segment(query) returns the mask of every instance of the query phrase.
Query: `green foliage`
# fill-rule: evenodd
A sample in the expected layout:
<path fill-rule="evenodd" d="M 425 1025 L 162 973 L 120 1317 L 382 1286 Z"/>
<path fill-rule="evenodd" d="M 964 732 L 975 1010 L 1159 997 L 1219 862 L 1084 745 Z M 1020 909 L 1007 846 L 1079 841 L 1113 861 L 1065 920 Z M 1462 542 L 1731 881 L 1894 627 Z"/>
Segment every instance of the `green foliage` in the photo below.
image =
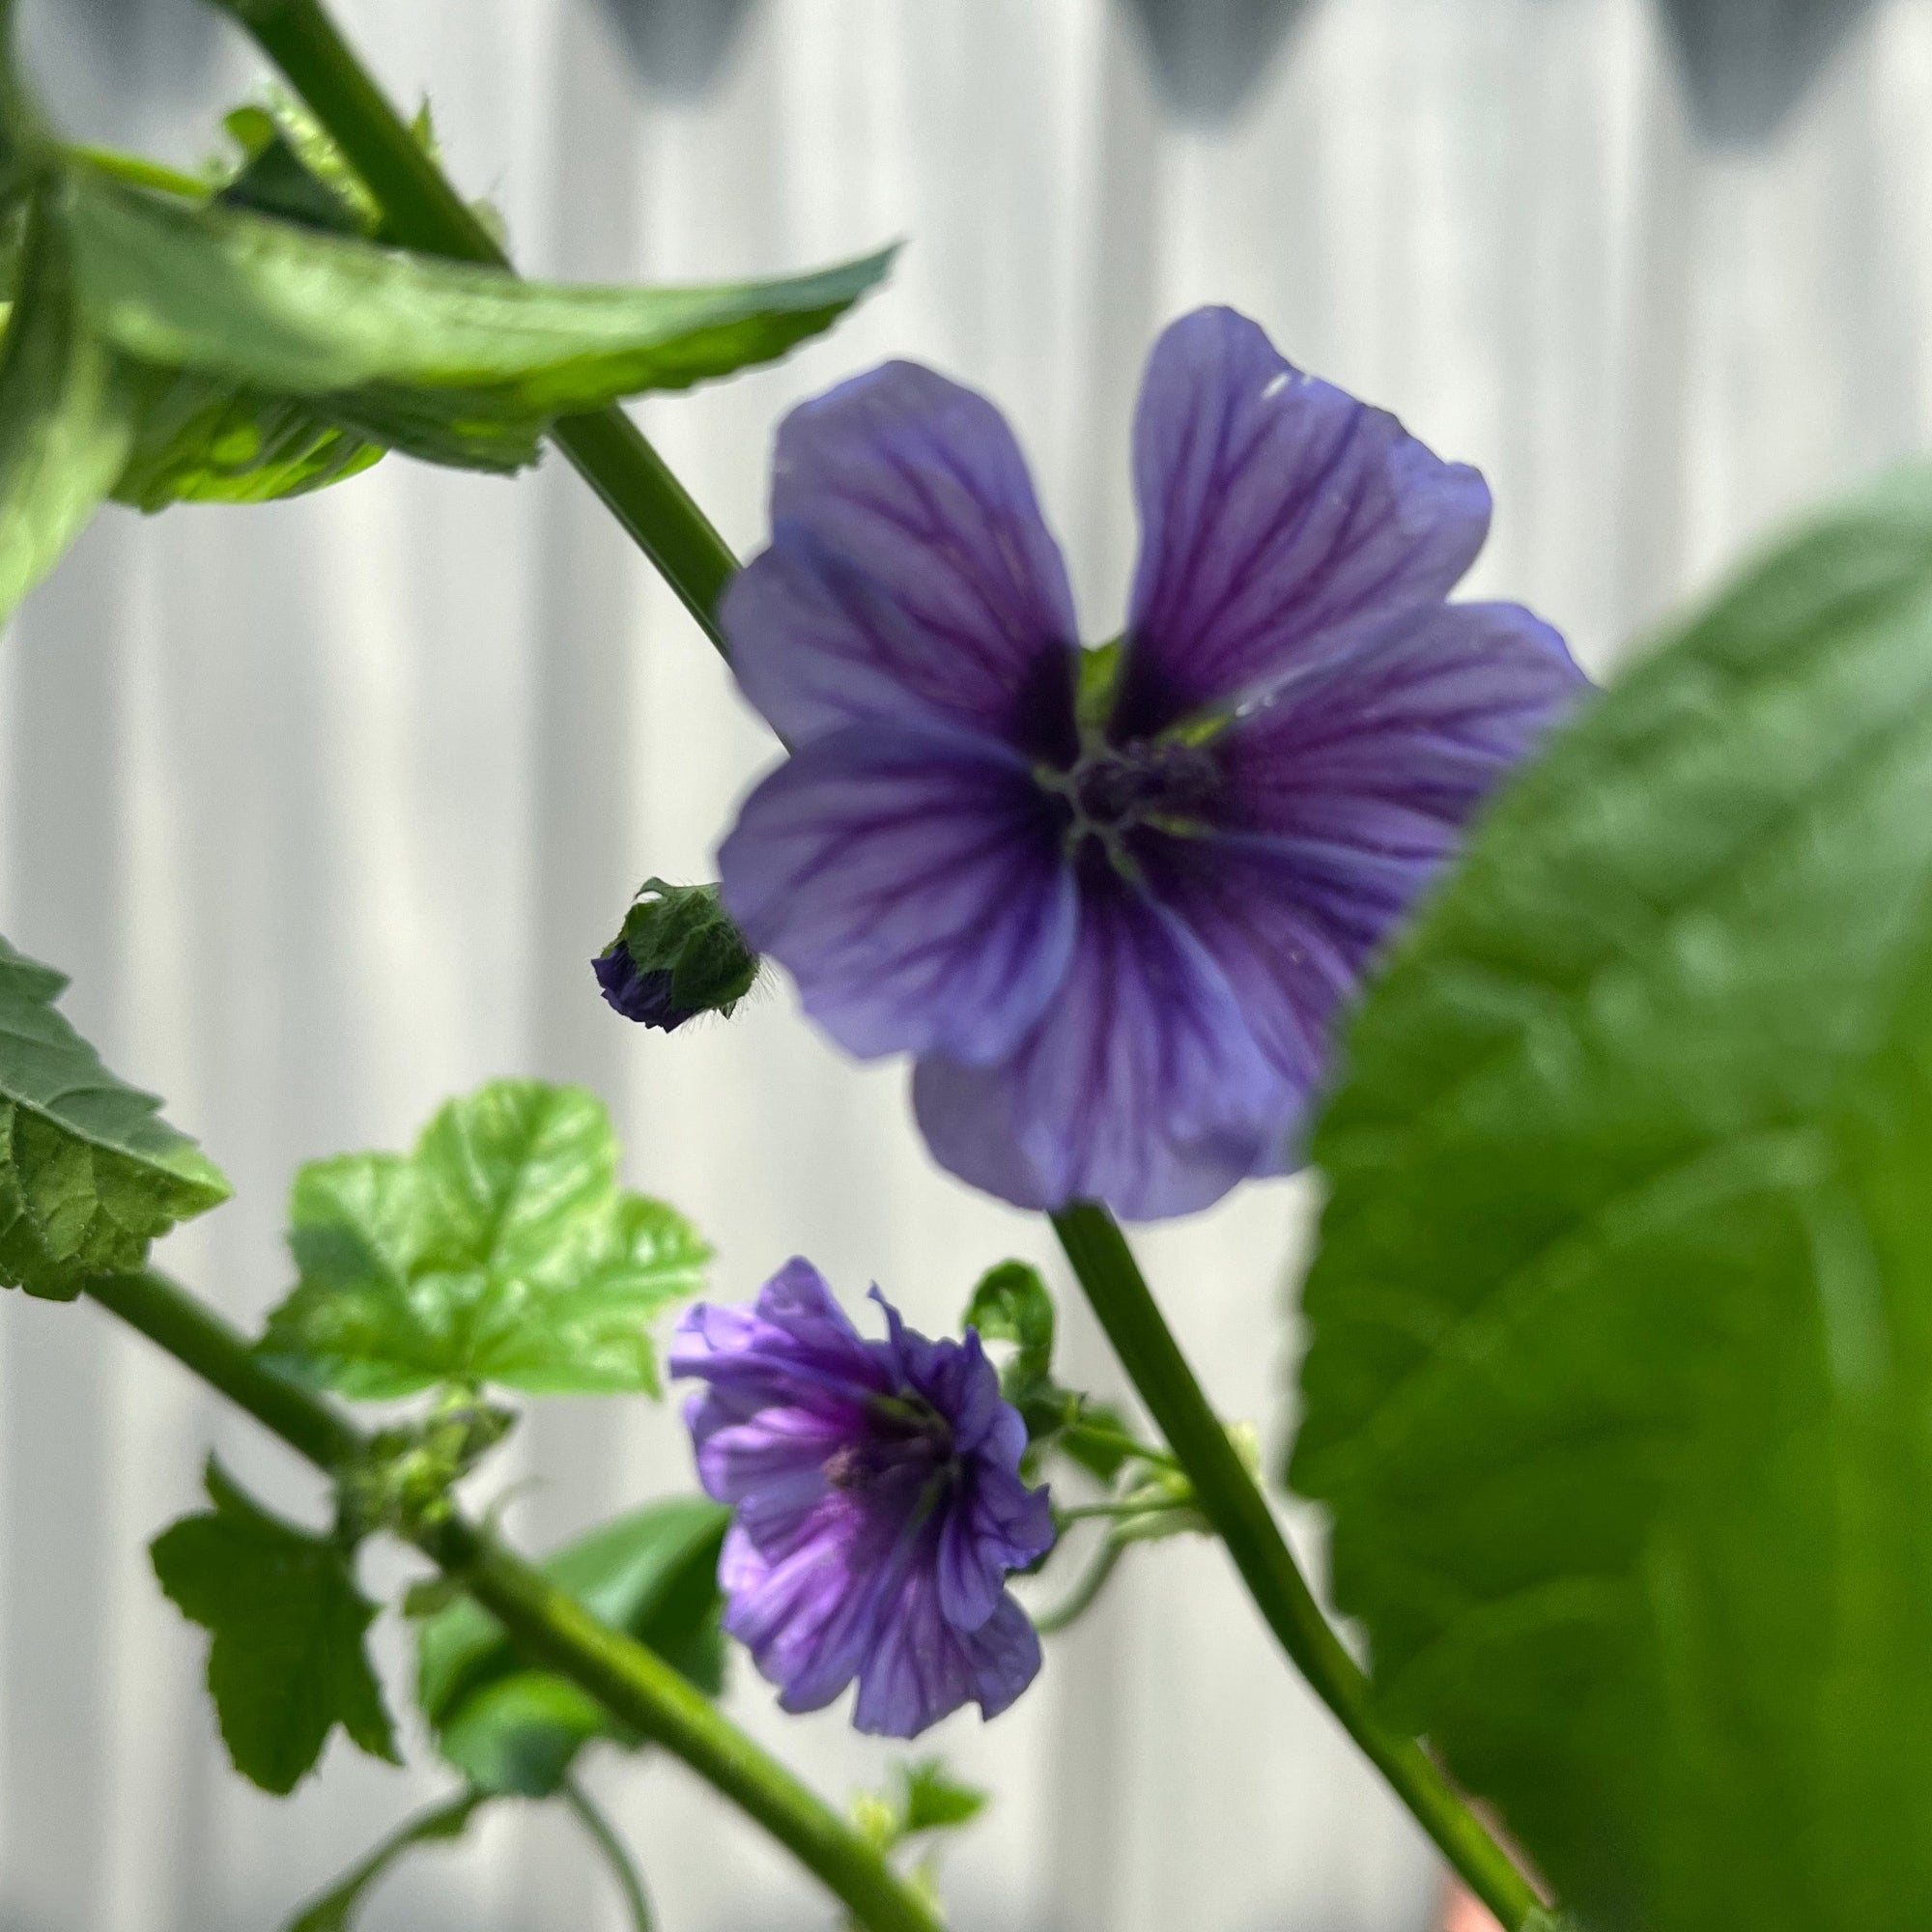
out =
<path fill-rule="evenodd" d="M 77 302 L 73 263 L 61 212 L 43 192 L 27 211 L 18 286 L 0 349 L 0 622 L 49 571 L 108 495 L 128 456 L 134 435 L 134 398 L 115 356 L 94 334 Z"/>
<path fill-rule="evenodd" d="M 300 1275 L 297 1289 L 271 1315 L 261 1350 L 293 1374 L 355 1399 L 399 1398 L 444 1381 L 470 1387 L 493 1382 L 534 1393 L 659 1392 L 650 1320 L 701 1287 L 708 1250 L 688 1223 L 668 1206 L 617 1188 L 617 1148 L 606 1108 L 587 1090 L 504 1080 L 443 1107 L 410 1154 L 357 1153 L 309 1164 L 298 1173 L 291 1199 L 291 1244 Z"/>
<path fill-rule="evenodd" d="M 1051 1374 L 1057 1320 L 1051 1294 L 1037 1269 L 1026 1263 L 1010 1259 L 992 1267 L 976 1286 L 962 1317 L 962 1325 L 977 1329 L 983 1341 L 1013 1344 L 1013 1352 L 1000 1369 L 1002 1394 L 1027 1421 L 1031 1446 L 1024 1472 L 1031 1480 L 1048 1451 L 1064 1455 L 1103 1483 L 1111 1483 L 1130 1458 L 1128 1426 L 1117 1408 L 1062 1386 Z"/>
<path fill-rule="evenodd" d="M 329 1890 L 298 1911 L 284 1928 L 284 1932 L 349 1932 L 369 1892 L 402 1856 L 418 1846 L 455 1840 L 462 1837 L 476 1810 L 488 1801 L 488 1793 L 469 1791 L 417 1816 L 389 1836 Z"/>
<path fill-rule="evenodd" d="M 952 1779 L 940 1758 L 931 1755 L 901 1768 L 902 1836 L 909 1837 L 925 1833 L 959 1828 L 975 1819 L 987 1804 L 987 1793 Z"/>
<path fill-rule="evenodd" d="M 72 1299 L 90 1273 L 139 1267 L 152 1239 L 228 1198 L 228 1182 L 192 1142 L 159 1119 L 157 1099 L 119 1082 L 53 1007 L 66 978 L 20 955 L 0 939 L 0 1283 L 44 1298 Z"/>
<path fill-rule="evenodd" d="M 212 1633 L 207 1681 L 235 1769 L 266 1790 L 283 1796 L 315 1767 L 330 1731 L 339 1724 L 366 1753 L 398 1762 L 390 1720 L 364 1648 L 364 1634 L 378 1610 L 355 1587 L 351 1551 L 334 1538 L 314 1536 L 264 1512 L 210 1460 L 205 1480 L 215 1510 L 180 1520 L 155 1541 L 150 1551 L 160 1586 L 185 1616 Z"/>
<path fill-rule="evenodd" d="M 534 1669 L 494 1617 L 466 1598 L 428 1618 L 418 1635 L 417 1701 L 444 1755 L 477 1788 L 540 1797 L 557 1790 L 582 1744 L 601 1736 L 634 1748 L 637 1741 L 616 1729 L 601 1709 L 564 1679 Z M 547 1576 L 604 1621 L 645 1643 L 709 1695 L 723 1689 L 724 1654 L 716 1567 L 729 1513 L 703 1499 L 678 1499 L 639 1509 L 559 1549 L 542 1566 Z"/>
<path fill-rule="evenodd" d="M 668 1032 L 701 1012 L 716 1011 L 727 1018 L 755 981 L 760 963 L 724 909 L 716 885 L 675 886 L 654 876 L 641 887 L 609 953 L 622 947 L 650 994 L 622 1009 Z"/>
<path fill-rule="evenodd" d="M 1313 1150 L 1332 1187 L 1305 1305 L 1313 1329 L 1293 1482 L 1333 1506 L 1335 1593 L 1372 1634 L 1378 1690 L 1392 1718 L 1429 1736 L 1463 1783 L 1491 1799 L 1581 1920 L 1605 1932 L 1749 1924 L 1757 1932 L 1862 1932 L 1917 1925 L 1932 1893 L 1932 1793 L 1921 1761 L 1932 1719 L 1932 472 L 1911 471 L 1821 522 L 1760 565 L 1590 712 L 1492 813 L 1463 866 L 1368 999 Z"/>
<path fill-rule="evenodd" d="M 828 326 L 887 272 L 889 252 L 811 274 L 766 282 L 694 289 L 594 288 L 523 281 L 497 268 L 412 254 L 231 206 L 154 196 L 94 171 L 75 178 L 71 213 L 79 285 L 93 325 L 122 353 L 144 363 L 200 371 L 265 393 L 309 397 L 336 424 L 435 462 L 507 469 L 534 460 L 538 440 L 557 414 L 592 410 L 643 390 L 678 388 L 774 357 Z"/>
<path fill-rule="evenodd" d="M 1051 1295 L 1037 1267 L 1013 1259 L 991 1267 L 975 1288 L 962 1319 L 963 1325 L 976 1328 L 983 1340 L 1013 1343 L 1015 1351 L 1003 1372 L 1003 1389 L 1028 1391 L 1050 1377 L 1055 1340 L 1056 1314 Z"/>

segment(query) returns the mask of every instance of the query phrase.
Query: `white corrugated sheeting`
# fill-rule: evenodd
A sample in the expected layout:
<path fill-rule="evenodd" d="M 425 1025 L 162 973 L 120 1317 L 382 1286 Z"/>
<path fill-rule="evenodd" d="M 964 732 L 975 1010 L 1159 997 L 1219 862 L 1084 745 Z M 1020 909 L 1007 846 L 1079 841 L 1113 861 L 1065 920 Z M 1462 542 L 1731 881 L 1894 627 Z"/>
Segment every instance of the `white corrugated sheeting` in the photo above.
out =
<path fill-rule="evenodd" d="M 1932 362 L 1932 5 L 1680 4 L 1696 89 L 1647 0 L 360 0 L 343 11 L 399 96 L 432 90 L 449 160 L 469 188 L 498 199 L 528 267 L 574 276 L 703 278 L 795 267 L 909 238 L 894 285 L 836 335 L 779 369 L 644 412 L 665 451 L 734 543 L 757 542 L 768 436 L 789 402 L 886 355 L 917 355 L 989 389 L 1019 426 L 1097 639 L 1118 625 L 1132 545 L 1123 448 L 1137 365 L 1160 322 L 1203 299 L 1249 309 L 1293 358 L 1398 411 L 1436 447 L 1485 468 L 1499 512 L 1473 587 L 1532 602 L 1600 668 L 1786 511 L 1925 440 Z M 977 1268 L 1009 1251 L 1048 1259 L 1042 1229 L 935 1173 L 909 1128 L 900 1069 L 846 1066 L 774 989 L 730 1025 L 640 1037 L 597 1003 L 585 964 L 646 872 L 703 877 L 733 801 L 772 751 L 695 630 L 567 469 L 515 487 L 391 463 L 336 494 L 277 508 L 104 516 L 14 626 L 1 661 L 0 930 L 75 976 L 68 1009 L 125 1072 L 159 1090 L 238 1181 L 238 1202 L 174 1244 L 172 1263 L 248 1322 L 285 1287 L 277 1213 L 296 1162 L 351 1146 L 401 1144 L 442 1095 L 502 1071 L 586 1079 L 618 1109 L 633 1179 L 686 1206 L 719 1243 L 719 1290 L 740 1295 L 797 1249 L 855 1294 L 876 1278 L 929 1325 L 950 1322 Z M 141 1545 L 191 1498 L 210 1443 L 293 1508 L 319 1500 L 290 1462 L 98 1312 L 7 1299 L 0 1311 L 0 1917 L 5 1932 L 262 1932 L 439 1782 L 333 1751 L 320 1779 L 278 1804 L 226 1770 L 197 1685 L 204 1643 L 157 1595 Z M 1427 1850 L 1277 1661 L 1213 1548 L 1169 1545 L 1141 1554 L 1108 1606 L 1053 1650 L 1039 1688 L 994 1728 L 957 1720 L 938 1743 L 1000 1800 L 950 1862 L 956 1924 L 1076 1932 L 1417 1932 L 1436 1883 Z M 175 5 L 43 0 L 32 19 L 39 67 L 77 123 L 190 159 L 253 70 L 237 37 Z M 1288 1182 L 1146 1238 L 1147 1263 L 1221 1405 L 1281 1433 L 1293 1334 L 1284 1311 L 1310 1197 Z M 671 1932 L 832 1923 L 809 1883 L 673 1765 L 604 1762 L 595 1778 L 639 1847 Z M 505 1808 L 471 1849 L 424 1861 L 384 1893 L 370 1927 L 539 1932 L 619 1922 L 565 1822 Z M 543 1478 L 510 1512 L 517 1533 L 540 1541 L 690 1479 L 675 1419 L 644 1405 L 545 1405 L 513 1460 Z M 890 1754 L 831 1715 L 785 1721 L 741 1669 L 736 1714 L 834 1791 L 877 1779 Z M 1091 1327 L 1072 1312 L 1071 1370 L 1110 1380 Z M 1320 1525 L 1289 1512 L 1312 1558 Z"/>

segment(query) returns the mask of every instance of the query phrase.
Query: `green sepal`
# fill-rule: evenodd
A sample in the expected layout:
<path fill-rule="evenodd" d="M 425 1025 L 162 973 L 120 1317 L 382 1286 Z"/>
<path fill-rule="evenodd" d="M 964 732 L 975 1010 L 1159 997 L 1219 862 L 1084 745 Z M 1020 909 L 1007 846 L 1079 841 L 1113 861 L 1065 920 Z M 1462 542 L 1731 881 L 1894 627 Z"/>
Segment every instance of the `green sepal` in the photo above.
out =
<path fill-rule="evenodd" d="M 1039 1271 L 1030 1264 L 1010 1259 L 990 1268 L 976 1286 L 962 1317 L 962 1325 L 976 1329 L 983 1340 L 1014 1344 L 1014 1352 L 1002 1371 L 1003 1390 L 1010 1401 L 1050 1378 L 1055 1339 L 1056 1314 L 1052 1297 Z"/>
<path fill-rule="evenodd" d="M 73 1299 L 91 1273 L 130 1270 L 142 1264 L 152 1239 L 228 1198 L 229 1183 L 192 1141 L 160 1120 L 156 1098 L 119 1082 L 52 1004 L 68 983 L 64 976 L 24 957 L 0 939 L 0 1283 L 45 1299 Z"/>
<path fill-rule="evenodd" d="M 540 1796 L 557 1788 L 584 1742 L 599 1736 L 634 1749 L 639 1741 L 617 1726 L 568 1681 L 533 1668 L 493 1616 L 464 1598 L 424 1621 L 418 1634 L 417 1702 L 444 1755 L 479 1787 Z M 711 1696 L 722 1689 L 724 1662 L 716 1570 L 730 1513 L 703 1499 L 680 1498 L 634 1511 L 565 1547 L 541 1565 L 545 1575 L 605 1622 L 639 1639 Z"/>
<path fill-rule="evenodd" d="M 315 1536 L 266 1512 L 234 1484 L 212 1457 L 205 1474 L 213 1512 L 183 1519 L 156 1539 L 150 1550 L 159 1585 L 185 1615 L 212 1633 L 207 1681 L 234 1768 L 267 1791 L 284 1796 L 316 1766 L 330 1732 L 339 1724 L 365 1753 L 399 1763 L 389 1713 L 365 1652 L 364 1635 L 378 1609 L 355 1586 L 350 1548 L 334 1536 Z"/>
<path fill-rule="evenodd" d="M 603 1103 L 583 1089 L 504 1080 L 443 1107 L 410 1154 L 361 1153 L 312 1163 L 300 1170 L 292 1192 L 290 1243 L 300 1274 L 297 1288 L 271 1315 L 260 1351 L 290 1373 L 357 1400 L 388 1400 L 447 1382 L 468 1388 L 493 1383 L 536 1393 L 659 1393 L 651 1319 L 700 1289 L 709 1250 L 687 1221 L 665 1204 L 618 1188 L 616 1140 Z"/>
<path fill-rule="evenodd" d="M 640 977 L 660 976 L 658 996 L 645 1003 L 648 1011 L 629 1014 L 668 1032 L 700 1013 L 715 1011 L 727 1018 L 754 984 L 761 963 L 724 909 L 717 884 L 675 886 L 654 876 L 640 887 L 618 936 L 606 951 L 607 956 L 621 948 Z"/>

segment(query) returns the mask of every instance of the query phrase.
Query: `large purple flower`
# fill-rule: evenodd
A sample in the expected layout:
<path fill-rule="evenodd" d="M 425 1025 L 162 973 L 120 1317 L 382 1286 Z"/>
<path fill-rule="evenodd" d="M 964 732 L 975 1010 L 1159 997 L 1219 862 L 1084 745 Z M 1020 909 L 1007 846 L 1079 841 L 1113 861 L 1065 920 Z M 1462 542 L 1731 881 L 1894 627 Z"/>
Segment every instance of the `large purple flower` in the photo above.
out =
<path fill-rule="evenodd" d="M 859 1678 L 854 1722 L 863 1731 L 909 1738 L 970 1700 L 989 1718 L 1006 1709 L 1036 1676 L 1041 1659 L 1037 1635 L 1004 1580 L 1050 1548 L 1055 1534 L 1045 1489 L 1028 1490 L 1017 1473 L 1028 1434 L 971 1330 L 963 1343 L 928 1340 L 907 1329 L 875 1289 L 890 1330 L 881 1342 L 861 1338 L 810 1264 L 795 1258 L 764 1286 L 754 1307 L 696 1306 L 681 1321 L 669 1358 L 671 1373 L 710 1384 L 688 1412 L 705 1491 L 737 1511 L 720 1561 L 727 1631 L 746 1644 L 790 1712 L 822 1708 Z"/>
<path fill-rule="evenodd" d="M 1491 789 L 1572 701 L 1583 681 L 1556 632 L 1518 606 L 1445 602 L 1486 538 L 1491 498 L 1476 470 L 1441 462 L 1395 420 L 1287 364 L 1252 322 L 1210 308 L 1174 324 L 1151 354 L 1133 441 L 1142 548 L 1119 655 L 1080 651 L 1067 580 L 1009 429 L 985 400 L 914 364 L 890 363 L 793 411 L 779 435 L 770 546 L 731 584 L 723 612 L 742 688 L 791 746 L 791 757 L 753 792 L 720 855 L 724 898 L 752 943 L 792 971 L 808 1011 L 855 1055 L 914 1054 L 917 1118 L 937 1159 L 962 1177 L 1024 1207 L 1097 1198 L 1131 1218 L 1196 1210 L 1249 1175 L 1284 1171 L 1293 1123 L 1323 1068 L 1335 1013 Z"/>

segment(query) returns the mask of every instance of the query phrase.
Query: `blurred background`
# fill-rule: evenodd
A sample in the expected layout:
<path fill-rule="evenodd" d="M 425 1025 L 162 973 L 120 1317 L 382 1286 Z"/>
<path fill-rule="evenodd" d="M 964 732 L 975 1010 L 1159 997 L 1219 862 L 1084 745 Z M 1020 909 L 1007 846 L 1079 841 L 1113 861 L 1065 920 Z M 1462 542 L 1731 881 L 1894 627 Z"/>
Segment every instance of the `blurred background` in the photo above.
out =
<path fill-rule="evenodd" d="M 1470 588 L 1530 602 L 1602 672 L 1785 512 L 1922 443 L 1932 412 L 1932 0 L 342 0 L 341 14 L 399 99 L 432 93 L 449 166 L 502 208 L 526 268 L 582 278 L 721 278 L 797 268 L 909 238 L 893 286 L 829 339 L 778 369 L 645 410 L 648 430 L 736 546 L 758 543 L 770 431 L 792 401 L 887 355 L 912 355 L 989 390 L 1014 420 L 1071 563 L 1090 639 L 1117 628 L 1133 550 L 1124 442 L 1140 360 L 1162 321 L 1207 299 L 1240 305 L 1298 362 L 1397 411 L 1433 445 L 1488 472 L 1498 516 Z M 731 1023 L 645 1035 L 601 1006 L 588 968 L 642 876 L 711 877 L 713 844 L 772 749 L 696 632 L 565 467 L 510 484 L 390 463 L 332 494 L 281 507 L 103 515 L 0 645 L 0 931 L 74 977 L 66 1009 L 123 1073 L 159 1091 L 238 1183 L 237 1201 L 170 1245 L 167 1261 L 250 1325 L 288 1285 L 279 1211 L 296 1164 L 345 1148 L 404 1145 L 442 1096 L 505 1072 L 587 1081 L 617 1112 L 632 1179 L 689 1210 L 717 1243 L 716 1292 L 738 1298 L 801 1249 L 855 1298 L 876 1278 L 927 1327 L 950 1325 L 980 1268 L 1010 1252 L 1049 1262 L 1042 1225 L 974 1197 L 930 1167 L 908 1124 L 902 1068 L 845 1065 L 773 985 Z M 276 1804 L 228 1771 L 199 1684 L 206 1641 L 157 1593 L 142 1545 L 195 1498 L 207 1448 L 314 1521 L 315 1484 L 99 1313 L 0 1301 L 0 1927 L 6 1932 L 265 1932 L 447 1777 L 331 1751 L 318 1779 Z M 1037 1689 L 991 1729 L 965 1715 L 931 1741 L 998 1799 L 946 1869 L 959 1932 L 1423 1932 L 1441 1911 L 1431 1854 L 1279 1662 L 1215 1548 L 1177 1543 L 1138 1552 L 1102 1608 L 1052 1647 Z M 69 128 L 196 164 L 215 148 L 218 113 L 262 79 L 240 35 L 189 0 L 40 0 L 26 8 L 33 69 Z M 1312 1196 L 1288 1181 L 1146 1237 L 1147 1265 L 1221 1406 L 1279 1442 L 1293 1424 L 1293 1289 Z M 672 1763 L 600 1758 L 591 1777 L 639 1850 L 668 1932 L 831 1927 L 823 1896 Z M 469 1847 L 420 1859 L 378 1898 L 371 1932 L 596 1932 L 620 1921 L 566 1820 L 506 1804 Z M 509 1524 L 530 1546 L 692 1481 L 675 1414 L 639 1402 L 540 1405 L 497 1478 L 525 1477 Z M 732 1710 L 836 1795 L 880 1780 L 894 1754 L 831 1714 L 791 1720 L 741 1666 Z M 1069 1375 L 1111 1386 L 1092 1326 L 1070 1306 Z M 1291 1506 L 1296 1543 L 1319 1565 L 1321 1523 Z M 407 1650 L 392 1624 L 382 1639 L 400 1690 Z"/>

